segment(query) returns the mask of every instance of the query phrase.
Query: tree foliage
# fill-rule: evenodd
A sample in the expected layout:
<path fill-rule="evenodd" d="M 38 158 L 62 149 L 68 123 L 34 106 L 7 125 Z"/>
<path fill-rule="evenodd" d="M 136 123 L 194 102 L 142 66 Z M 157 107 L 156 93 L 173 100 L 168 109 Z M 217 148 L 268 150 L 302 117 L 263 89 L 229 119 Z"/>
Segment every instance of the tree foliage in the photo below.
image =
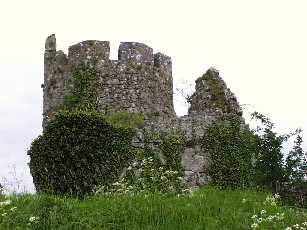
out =
<path fill-rule="evenodd" d="M 207 129 L 202 144 L 204 154 L 209 160 L 209 174 L 212 178 L 213 184 L 225 187 L 242 187 L 251 185 L 270 189 L 274 192 L 279 191 L 288 184 L 292 185 L 306 183 L 306 170 L 307 166 L 304 152 L 301 147 L 302 141 L 301 130 L 297 130 L 293 133 L 281 135 L 274 131 L 274 125 L 269 118 L 257 112 L 252 114 L 252 118 L 260 121 L 261 125 L 254 130 L 250 130 L 237 119 L 231 118 L 216 122 Z M 293 150 L 288 153 L 286 159 L 283 150 L 283 144 L 291 137 L 296 135 L 296 140 Z"/>
<path fill-rule="evenodd" d="M 293 149 L 291 150 L 286 158 L 286 166 L 285 164 L 286 176 L 287 182 L 290 182 L 292 184 L 299 184 L 303 182 L 307 174 L 307 163 L 304 152 L 302 148 L 302 143 L 303 141 L 301 133 L 302 131 L 303 130 L 299 129 L 295 140 Z"/>

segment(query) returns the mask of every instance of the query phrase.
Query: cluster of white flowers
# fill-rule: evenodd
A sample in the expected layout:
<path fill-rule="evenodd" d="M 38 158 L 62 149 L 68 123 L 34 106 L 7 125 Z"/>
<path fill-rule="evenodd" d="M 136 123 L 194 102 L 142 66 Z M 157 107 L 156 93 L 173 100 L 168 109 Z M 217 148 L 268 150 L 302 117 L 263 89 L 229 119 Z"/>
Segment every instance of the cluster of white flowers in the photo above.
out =
<path fill-rule="evenodd" d="M 10 206 L 12 203 L 12 201 L 8 199 L 7 200 L 0 202 L 0 210 L 1 210 L 4 212 L 0 215 L 3 217 L 10 216 L 10 213 L 16 212 L 17 208 L 16 206 L 11 207 L 7 207 Z M 28 221 L 27 225 L 29 226 L 38 222 L 39 221 L 39 217 L 35 216 L 30 216 L 28 220 Z"/>
<path fill-rule="evenodd" d="M 122 178 L 122 179 L 112 184 L 112 186 L 107 193 L 108 194 L 116 193 L 127 194 L 133 195 L 134 194 L 134 190 L 133 186 L 129 185 L 129 183 L 124 179 L 126 178 Z M 102 191 L 97 190 L 96 193 L 101 193 L 104 189 L 103 185 L 102 188 L 99 189 Z"/>
<path fill-rule="evenodd" d="M 302 224 L 296 224 L 290 227 L 285 228 L 285 230 L 307 230 L 307 222 L 303 222 Z"/>
<path fill-rule="evenodd" d="M 32 217 L 29 217 L 29 222 L 34 223 L 32 222 L 37 222 L 39 219 L 39 217 L 34 216 L 30 216 Z"/>
<path fill-rule="evenodd" d="M 251 229 L 256 229 L 262 225 L 276 223 L 284 219 L 284 213 L 277 213 L 273 215 L 267 215 L 267 211 L 264 209 L 262 209 L 259 215 L 254 215 L 251 217 L 253 221 L 252 226 L 251 224 Z M 267 196 L 264 202 L 262 202 L 266 205 L 272 206 L 276 206 L 277 204 L 277 202 L 280 198 L 279 194 L 274 194 L 273 196 L 271 195 Z"/>
<path fill-rule="evenodd" d="M 7 206 L 8 206 L 12 203 L 11 200 L 7 200 L 0 202 L 0 209 L 2 209 Z M 8 213 L 4 208 L 3 213 L 1 213 L 1 216 L 4 217 L 8 215 Z M 13 207 L 8 210 L 12 212 L 14 211 L 18 208 L 17 207 Z"/>
<path fill-rule="evenodd" d="M 39 221 L 39 217 L 35 216 L 30 216 L 28 220 L 27 226 L 30 227 L 30 226 L 38 223 Z"/>
<path fill-rule="evenodd" d="M 153 163 L 153 158 L 151 157 L 146 157 L 148 158 L 144 158 L 141 163 L 141 166 Z"/>
<path fill-rule="evenodd" d="M 254 215 L 251 217 L 253 221 L 251 225 L 251 229 L 256 229 L 260 227 L 266 227 L 273 226 L 273 224 L 283 223 L 281 222 L 283 221 L 285 216 L 284 213 L 279 213 L 271 214 L 269 215 L 265 209 L 262 209 L 259 215 Z M 263 202 L 265 205 L 272 206 L 276 206 L 278 201 L 281 197 L 277 194 L 272 195 L 274 196 L 267 196 L 265 201 Z M 307 222 L 305 222 L 300 225 L 296 224 L 290 227 L 285 228 L 285 230 L 307 230 Z"/>
<path fill-rule="evenodd" d="M 259 227 L 262 223 L 267 224 L 271 223 L 275 223 L 284 219 L 284 213 L 277 213 L 274 215 L 266 215 L 267 213 L 267 211 L 263 209 L 263 210 L 260 211 L 260 215 L 254 215 L 251 217 L 253 220 L 253 224 L 251 226 L 252 229 L 255 229 Z"/>
<path fill-rule="evenodd" d="M 152 157 L 148 157 L 143 159 L 138 165 L 135 162 L 128 166 L 124 177 L 120 180 L 114 183 L 108 187 L 101 186 L 95 189 L 95 194 L 100 193 L 109 194 L 114 193 L 129 194 L 133 195 L 139 193 L 155 192 L 162 193 L 171 193 L 178 192 L 178 188 L 182 188 L 181 187 L 183 179 L 178 171 L 167 169 L 162 166 L 157 167 Z"/>
<path fill-rule="evenodd" d="M 0 202 L 0 205 L 1 207 L 10 205 L 11 204 L 11 200 L 4 200 L 6 201 Z"/>
<path fill-rule="evenodd" d="M 279 194 L 275 194 L 272 196 L 267 196 L 265 201 L 264 202 L 265 206 L 266 205 L 276 206 L 277 205 L 277 201 L 280 199 L 280 195 Z"/>

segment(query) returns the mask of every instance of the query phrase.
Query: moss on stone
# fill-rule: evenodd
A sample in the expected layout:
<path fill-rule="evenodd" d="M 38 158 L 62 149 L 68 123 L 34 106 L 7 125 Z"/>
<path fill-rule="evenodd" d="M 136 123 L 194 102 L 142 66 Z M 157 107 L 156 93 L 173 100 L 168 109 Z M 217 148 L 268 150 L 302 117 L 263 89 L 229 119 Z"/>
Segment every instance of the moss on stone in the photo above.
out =
<path fill-rule="evenodd" d="M 144 119 L 144 115 L 140 113 L 131 113 L 123 111 L 121 112 L 113 112 L 105 115 L 105 118 L 107 122 L 116 127 L 123 127 L 128 128 L 126 127 L 133 128 L 143 128 L 145 122 Z"/>
<path fill-rule="evenodd" d="M 224 112 L 226 112 L 227 108 L 226 98 L 224 90 L 218 79 L 213 76 L 208 72 L 202 76 L 202 80 L 204 80 L 208 86 L 211 97 L 210 103 L 210 107 L 215 107 L 220 109 Z"/>

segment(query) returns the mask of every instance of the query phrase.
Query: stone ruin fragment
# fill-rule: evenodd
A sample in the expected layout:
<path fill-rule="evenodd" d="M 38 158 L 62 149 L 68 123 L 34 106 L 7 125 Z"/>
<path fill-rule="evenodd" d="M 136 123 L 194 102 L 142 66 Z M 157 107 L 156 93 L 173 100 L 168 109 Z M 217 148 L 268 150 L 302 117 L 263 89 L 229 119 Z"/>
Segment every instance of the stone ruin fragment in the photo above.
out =
<path fill-rule="evenodd" d="M 122 111 L 145 114 L 145 129 L 152 131 L 169 131 L 173 129 L 184 131 L 187 139 L 201 139 L 205 132 L 204 128 L 221 117 L 227 115 L 234 115 L 242 118 L 242 111 L 235 96 L 227 87 L 216 69 L 212 68 L 208 69 L 204 75 L 196 80 L 195 91 L 189 100 L 190 107 L 186 116 L 176 117 L 173 101 L 173 91 L 172 62 L 170 57 L 159 52 L 154 54 L 153 49 L 144 44 L 136 42 L 122 42 L 119 47 L 118 54 L 118 60 L 110 60 L 110 45 L 108 41 L 89 40 L 78 43 L 69 47 L 68 54 L 56 49 L 56 38 L 54 34 L 48 37 L 45 44 L 43 97 L 43 123 L 49 118 L 58 106 L 62 104 L 65 96 L 70 94 L 73 87 L 72 80 L 72 73 L 73 69 L 85 64 L 95 66 L 97 75 L 96 87 L 98 107 L 98 111 L 103 113 Z M 182 164 L 184 171 L 184 182 L 189 187 L 200 186 L 208 183 L 209 179 L 207 174 L 208 162 L 201 153 L 200 145 L 195 141 L 185 146 L 182 156 Z M 138 135 L 135 142 L 142 142 L 142 135 Z"/>

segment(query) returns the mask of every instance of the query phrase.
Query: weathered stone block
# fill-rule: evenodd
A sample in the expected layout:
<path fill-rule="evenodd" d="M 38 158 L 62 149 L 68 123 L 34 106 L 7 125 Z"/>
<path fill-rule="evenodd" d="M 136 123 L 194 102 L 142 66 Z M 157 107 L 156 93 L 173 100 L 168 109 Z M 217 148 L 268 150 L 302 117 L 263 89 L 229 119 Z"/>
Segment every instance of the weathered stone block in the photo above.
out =
<path fill-rule="evenodd" d="M 69 62 L 70 60 L 71 65 L 76 66 L 83 64 L 87 65 L 88 64 L 96 64 L 98 60 L 103 60 L 107 61 L 109 60 L 110 52 L 110 45 L 108 41 L 86 40 L 88 41 L 85 41 L 81 42 L 69 47 L 68 52 Z"/>
<path fill-rule="evenodd" d="M 118 52 L 118 60 L 125 63 L 146 64 L 153 65 L 154 60 L 153 55 L 153 49 L 142 43 L 134 42 L 121 42 Z"/>

